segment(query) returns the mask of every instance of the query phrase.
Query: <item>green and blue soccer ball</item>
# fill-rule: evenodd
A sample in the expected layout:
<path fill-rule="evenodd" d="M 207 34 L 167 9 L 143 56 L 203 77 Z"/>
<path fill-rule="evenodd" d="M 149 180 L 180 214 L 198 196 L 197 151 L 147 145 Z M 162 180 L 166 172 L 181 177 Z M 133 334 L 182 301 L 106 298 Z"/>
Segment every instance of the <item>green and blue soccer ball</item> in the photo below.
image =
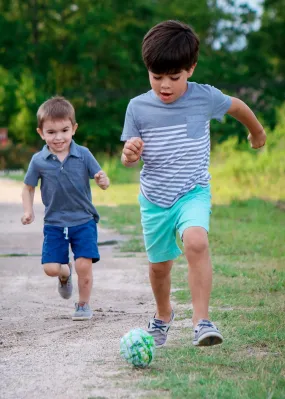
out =
<path fill-rule="evenodd" d="M 155 344 L 153 336 L 152 336 L 144 330 L 140 328 L 136 328 L 131 330 L 122 337 L 120 343 L 120 353 L 123 359 L 124 359 L 130 364 L 136 367 L 143 368 L 147 367 L 152 361 L 154 357 L 155 353 Z"/>

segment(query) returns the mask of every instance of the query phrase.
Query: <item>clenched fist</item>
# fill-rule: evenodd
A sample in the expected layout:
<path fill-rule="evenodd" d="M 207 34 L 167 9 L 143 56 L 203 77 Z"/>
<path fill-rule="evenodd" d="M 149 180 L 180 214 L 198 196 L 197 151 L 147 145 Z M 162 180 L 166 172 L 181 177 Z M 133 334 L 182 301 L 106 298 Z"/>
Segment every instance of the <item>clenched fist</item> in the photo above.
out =
<path fill-rule="evenodd" d="M 143 151 L 144 143 L 141 138 L 135 137 L 132 138 L 126 141 L 123 149 L 124 161 L 127 163 L 131 163 L 135 162 L 139 160 Z"/>
<path fill-rule="evenodd" d="M 266 134 L 263 129 L 258 135 L 252 135 L 251 132 L 248 136 L 248 141 L 250 142 L 251 146 L 253 149 L 257 149 L 262 147 L 265 145 L 266 139 Z"/>
<path fill-rule="evenodd" d="M 21 219 L 21 221 L 23 225 L 30 224 L 34 221 L 34 215 L 33 213 L 25 212 Z"/>
<path fill-rule="evenodd" d="M 101 170 L 96 174 L 94 176 L 95 181 L 98 186 L 102 189 L 105 190 L 109 187 L 110 183 L 109 179 L 104 171 Z"/>

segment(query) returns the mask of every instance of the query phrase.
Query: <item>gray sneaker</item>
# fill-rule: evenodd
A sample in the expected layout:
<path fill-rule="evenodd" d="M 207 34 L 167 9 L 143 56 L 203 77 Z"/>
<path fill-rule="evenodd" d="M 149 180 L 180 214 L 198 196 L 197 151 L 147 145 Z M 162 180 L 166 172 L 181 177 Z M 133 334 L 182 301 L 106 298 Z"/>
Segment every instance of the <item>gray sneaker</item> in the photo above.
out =
<path fill-rule="evenodd" d="M 70 274 L 67 280 L 63 282 L 58 277 L 58 291 L 61 297 L 65 299 L 69 299 L 72 295 L 72 291 L 73 287 L 72 282 L 72 265 L 70 262 L 68 265 L 70 269 Z"/>
<path fill-rule="evenodd" d="M 72 320 L 76 321 L 80 321 L 92 319 L 93 313 L 88 303 L 75 303 L 75 312 L 73 316 L 72 315 Z"/>
<path fill-rule="evenodd" d="M 223 337 L 214 323 L 210 322 L 209 320 L 201 319 L 198 323 L 194 331 L 194 336 L 193 345 L 198 346 L 210 346 L 220 344 L 223 342 Z"/>
<path fill-rule="evenodd" d="M 167 323 L 161 320 L 154 318 L 150 319 L 148 326 L 147 332 L 154 337 L 156 349 L 162 347 L 166 344 L 168 332 L 173 321 L 175 316 L 173 310 L 172 312 L 170 321 Z"/>

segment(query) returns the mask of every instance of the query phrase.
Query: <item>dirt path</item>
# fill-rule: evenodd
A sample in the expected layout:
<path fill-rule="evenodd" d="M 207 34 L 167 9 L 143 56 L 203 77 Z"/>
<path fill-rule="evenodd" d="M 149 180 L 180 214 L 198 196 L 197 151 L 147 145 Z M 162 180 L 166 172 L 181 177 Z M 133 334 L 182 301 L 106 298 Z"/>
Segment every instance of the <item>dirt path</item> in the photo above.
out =
<path fill-rule="evenodd" d="M 140 256 L 123 258 L 116 246 L 100 245 L 101 261 L 94 266 L 94 284 L 91 305 L 94 311 L 93 320 L 85 322 L 72 322 L 73 302 L 77 299 L 77 288 L 71 300 L 62 300 L 57 293 L 56 287 L 57 281 L 44 275 L 40 263 L 43 209 L 38 192 L 35 199 L 36 221 L 30 226 L 21 226 L 20 219 L 22 214 L 21 199 L 21 184 L 0 179 L 0 376 L 0 398 L 5 399 L 39 399 L 136 398 L 150 396 L 146 393 L 131 390 L 129 382 L 141 377 L 141 372 L 134 370 L 121 360 L 119 354 L 119 341 L 121 336 L 133 327 L 145 328 L 148 318 L 155 307 L 148 282 L 146 257 Z M 123 238 L 113 233 L 99 229 L 99 241 L 118 240 Z M 76 288 L 76 275 L 73 282 Z"/>

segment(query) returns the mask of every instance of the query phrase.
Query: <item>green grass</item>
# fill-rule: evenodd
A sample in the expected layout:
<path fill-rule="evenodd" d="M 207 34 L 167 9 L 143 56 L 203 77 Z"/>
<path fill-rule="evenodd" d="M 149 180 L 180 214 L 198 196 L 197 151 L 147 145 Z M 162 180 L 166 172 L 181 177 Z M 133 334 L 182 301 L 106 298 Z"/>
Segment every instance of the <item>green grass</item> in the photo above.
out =
<path fill-rule="evenodd" d="M 247 201 L 234 201 L 225 205 L 214 205 L 211 222 L 210 241 L 214 273 L 214 281 L 211 302 L 211 318 L 218 323 L 225 337 L 224 345 L 211 348 L 194 348 L 191 343 L 191 332 L 186 328 L 181 330 L 173 346 L 157 352 L 156 358 L 151 367 L 143 371 L 138 387 L 151 391 L 149 398 L 169 397 L 174 398 L 260 399 L 265 398 L 285 398 L 285 324 L 284 320 L 285 308 L 284 300 L 285 288 L 285 212 L 277 207 L 275 203 L 253 198 Z M 120 249 L 135 252 L 143 249 L 140 222 L 139 207 L 135 204 L 123 204 L 116 207 L 99 206 L 104 224 L 130 236 L 127 247 Z M 187 284 L 187 265 L 183 255 L 175 264 L 172 275 L 172 286 L 179 289 L 172 294 L 176 303 L 187 304 L 191 300 Z M 191 318 L 191 312 L 187 307 L 176 316 L 180 320 Z M 118 203 L 123 202 L 121 198 L 122 192 L 118 187 L 117 193 Z M 128 198 L 134 198 L 130 188 Z M 135 186 L 131 188 L 137 190 Z"/>
<path fill-rule="evenodd" d="M 0 177 L 1 178 L 11 179 L 17 181 L 22 182 L 24 180 L 25 172 L 23 171 L 24 172 L 14 173 L 12 172 L 8 174 L 1 174 Z"/>
<path fill-rule="evenodd" d="M 229 140 L 217 148 L 212 155 L 212 175 L 213 211 L 211 219 L 210 242 L 214 274 L 214 281 L 211 302 L 211 317 L 220 327 L 225 337 L 224 345 L 211 348 L 194 348 L 191 343 L 191 332 L 187 328 L 180 330 L 174 345 L 157 352 L 156 357 L 150 368 L 138 371 L 130 368 L 130 375 L 138 373 L 141 387 L 149 391 L 148 398 L 170 397 L 180 399 L 188 398 L 247 399 L 285 399 L 285 266 L 285 186 L 284 181 L 285 129 L 283 128 L 269 136 L 268 145 L 263 151 L 255 152 L 240 148 L 233 149 L 235 144 Z M 128 256 L 144 250 L 137 197 L 139 192 L 138 178 L 139 168 L 133 170 L 122 168 L 118 158 L 99 161 L 110 177 L 112 184 L 106 192 L 92 184 L 93 199 L 101 216 L 101 225 L 115 229 L 122 234 L 128 234 L 128 239 L 121 247 L 122 252 L 126 251 Z M 191 300 L 187 284 L 187 267 L 185 259 L 182 255 L 175 263 L 172 275 L 173 299 L 179 304 L 186 304 L 177 315 L 177 320 L 190 319 L 191 311 L 187 305 Z"/>

